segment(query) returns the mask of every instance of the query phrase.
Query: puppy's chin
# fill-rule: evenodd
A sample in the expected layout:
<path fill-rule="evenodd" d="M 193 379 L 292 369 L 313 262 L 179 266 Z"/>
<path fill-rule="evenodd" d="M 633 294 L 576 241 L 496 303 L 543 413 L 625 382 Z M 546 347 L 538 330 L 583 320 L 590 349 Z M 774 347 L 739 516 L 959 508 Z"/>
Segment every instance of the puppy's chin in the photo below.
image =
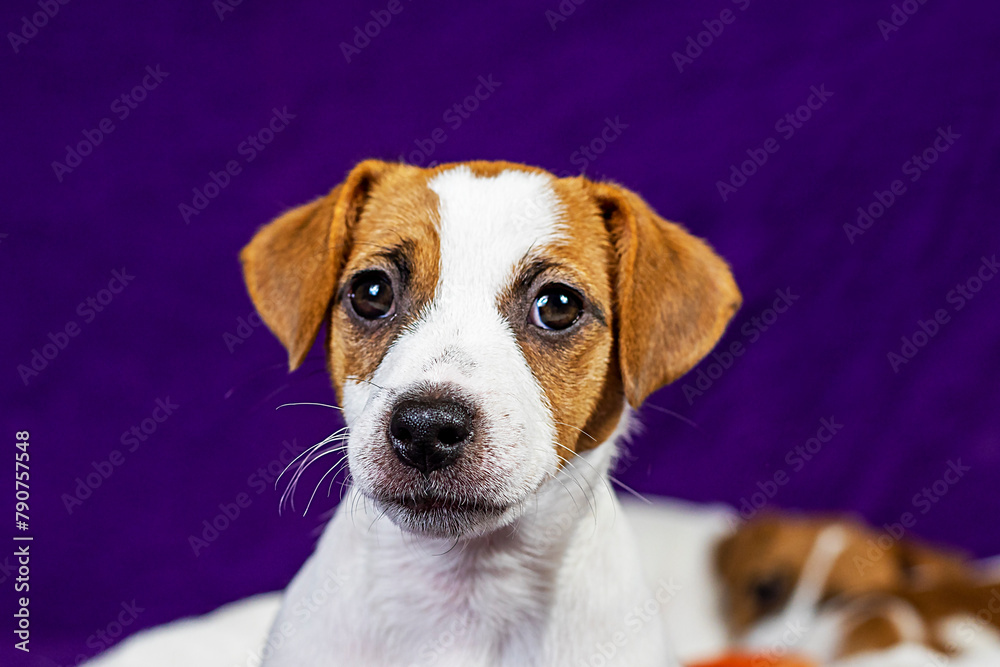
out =
<path fill-rule="evenodd" d="M 427 496 L 414 498 L 410 497 L 392 498 L 368 495 L 375 503 L 378 511 L 402 530 L 418 535 L 435 538 L 454 539 L 481 537 L 511 524 L 519 516 L 521 504 L 507 505 L 496 505 L 475 501 L 455 501 Z"/>

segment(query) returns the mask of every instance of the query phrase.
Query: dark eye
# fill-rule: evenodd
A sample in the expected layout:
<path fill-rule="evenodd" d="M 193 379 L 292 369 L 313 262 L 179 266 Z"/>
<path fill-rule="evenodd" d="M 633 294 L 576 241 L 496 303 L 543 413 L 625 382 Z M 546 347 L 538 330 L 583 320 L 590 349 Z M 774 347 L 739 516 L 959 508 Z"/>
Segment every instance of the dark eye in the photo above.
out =
<path fill-rule="evenodd" d="M 389 315 L 393 308 L 393 292 L 390 279 L 385 273 L 378 271 L 370 271 L 355 277 L 350 288 L 349 298 L 354 311 L 361 317 L 368 320 L 373 320 L 383 318 Z"/>
<path fill-rule="evenodd" d="M 576 322 L 582 313 L 582 302 L 579 296 L 567 287 L 556 285 L 544 287 L 537 297 L 532 307 L 531 318 L 532 323 L 541 328 L 551 330 L 564 330 Z"/>
<path fill-rule="evenodd" d="M 750 594 L 759 612 L 765 613 L 774 610 L 782 604 L 787 596 L 788 590 L 786 577 L 780 574 L 774 574 L 752 580 L 750 584 Z"/>

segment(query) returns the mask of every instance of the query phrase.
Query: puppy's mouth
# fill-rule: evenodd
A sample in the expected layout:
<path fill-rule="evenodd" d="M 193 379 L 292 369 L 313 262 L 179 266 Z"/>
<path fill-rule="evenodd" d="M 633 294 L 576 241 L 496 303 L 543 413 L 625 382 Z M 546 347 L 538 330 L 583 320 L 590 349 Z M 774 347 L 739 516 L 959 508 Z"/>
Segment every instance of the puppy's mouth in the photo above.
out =
<path fill-rule="evenodd" d="M 513 506 L 471 498 L 458 498 L 426 492 L 410 495 L 380 495 L 369 496 L 383 510 L 383 515 L 403 530 L 432 537 L 451 539 L 485 534 L 510 521 Z"/>
<path fill-rule="evenodd" d="M 439 512 L 490 515 L 499 515 L 504 513 L 509 506 L 486 502 L 478 499 L 458 498 L 453 498 L 430 493 L 416 495 L 375 498 L 379 503 L 416 513 L 434 513 Z"/>

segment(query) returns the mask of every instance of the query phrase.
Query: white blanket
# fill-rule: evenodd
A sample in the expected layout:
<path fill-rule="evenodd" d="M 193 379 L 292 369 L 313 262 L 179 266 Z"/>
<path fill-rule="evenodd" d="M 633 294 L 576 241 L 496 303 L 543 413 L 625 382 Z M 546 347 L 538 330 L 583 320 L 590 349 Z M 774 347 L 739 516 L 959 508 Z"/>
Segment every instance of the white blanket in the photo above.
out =
<path fill-rule="evenodd" d="M 674 584 L 677 592 L 667 606 L 664 619 L 678 655 L 686 662 L 708 659 L 726 650 L 726 636 L 718 605 L 719 591 L 711 572 L 711 552 L 717 540 L 731 530 L 734 523 L 734 512 L 726 506 L 707 506 L 661 499 L 652 504 L 624 499 L 623 506 L 638 539 L 652 585 L 662 581 Z M 137 634 L 90 663 L 100 667 L 162 666 L 205 667 L 257 667 L 260 663 L 259 651 L 280 603 L 280 593 L 270 593 L 235 602 L 202 617 L 181 620 Z M 890 650 L 860 656 L 829 667 L 1000 667 L 1000 636 L 989 630 L 982 630 L 969 637 L 967 632 L 955 635 L 967 649 L 961 656 L 950 659 L 919 646 L 902 645 Z"/>

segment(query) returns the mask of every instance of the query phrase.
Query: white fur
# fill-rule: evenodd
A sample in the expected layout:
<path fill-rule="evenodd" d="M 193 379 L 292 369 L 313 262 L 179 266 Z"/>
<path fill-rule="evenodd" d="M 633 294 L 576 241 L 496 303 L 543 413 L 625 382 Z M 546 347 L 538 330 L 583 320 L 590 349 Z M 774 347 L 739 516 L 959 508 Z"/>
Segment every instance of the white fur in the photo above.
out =
<path fill-rule="evenodd" d="M 260 646 L 280 606 L 280 595 L 275 592 L 251 597 L 222 607 L 205 616 L 181 620 L 137 634 L 86 664 L 95 667 L 175 667 L 180 664 L 186 667 L 259 667 Z"/>
<path fill-rule="evenodd" d="M 788 651 L 797 652 L 815 659 L 822 664 L 828 664 L 837 654 L 842 635 L 843 619 L 840 613 L 822 613 L 819 606 L 823 590 L 835 564 L 846 548 L 847 539 L 844 527 L 836 523 L 823 529 L 816 538 L 791 598 L 780 614 L 760 620 L 741 642 L 744 647 L 771 655 L 782 655 Z"/>
<path fill-rule="evenodd" d="M 621 504 L 628 523 L 633 527 L 645 571 L 652 586 L 659 580 L 674 581 L 681 586 L 665 613 L 672 645 L 685 664 L 719 656 L 726 648 L 724 619 L 717 605 L 719 584 L 712 575 L 710 552 L 720 537 L 726 534 L 737 513 L 725 507 L 706 507 L 675 500 L 655 499 L 651 504 L 627 499 Z M 197 619 L 187 619 L 136 634 L 90 664 L 101 667 L 177 667 L 256 667 L 263 644 L 279 605 L 278 593 L 245 599 Z M 948 639 L 964 650 L 961 656 L 948 659 L 926 648 L 906 643 L 890 650 L 868 653 L 835 663 L 837 667 L 996 667 L 1000 662 L 1000 635 L 974 618 L 955 617 L 949 621 Z M 447 628 L 435 638 L 446 643 L 449 638 Z M 433 651 L 433 638 L 428 638 L 428 651 Z"/>
<path fill-rule="evenodd" d="M 438 285 L 429 308 L 388 350 L 371 381 L 347 381 L 344 391 L 344 416 L 350 428 L 349 455 L 351 473 L 357 487 L 369 497 L 383 484 L 384 458 L 393 457 L 385 437 L 385 419 L 397 396 L 424 384 L 451 384 L 475 399 L 494 436 L 481 462 L 481 474 L 468 480 L 485 499 L 516 506 L 489 529 L 510 521 L 522 502 L 558 469 L 559 460 L 554 445 L 555 427 L 544 392 L 532 374 L 511 329 L 498 310 L 497 299 L 503 288 L 515 278 L 515 269 L 534 246 L 559 238 L 562 214 L 548 176 L 509 171 L 492 178 L 477 178 L 463 166 L 437 176 L 428 185 L 439 197 L 440 268 Z"/>
<path fill-rule="evenodd" d="M 518 667 L 596 664 L 609 652 L 606 664 L 635 667 L 671 665 L 663 642 L 660 609 L 675 592 L 667 581 L 658 595 L 645 586 L 631 533 L 619 514 L 620 508 L 604 481 L 613 446 L 609 442 L 585 455 L 536 493 L 531 507 L 513 525 L 487 537 L 456 541 L 415 536 L 404 532 L 355 497 L 345 499 L 314 554 L 291 585 L 275 628 L 291 639 L 264 665 L 421 665 L 441 667 L 503 666 Z M 323 572 L 332 566 L 345 575 L 335 597 L 318 614 L 299 623 L 286 610 L 311 594 Z"/>
<path fill-rule="evenodd" d="M 345 386 L 344 415 L 350 429 L 348 452 L 354 485 L 325 532 L 316 551 L 291 584 L 263 655 L 265 667 L 303 667 L 309 665 L 550 667 L 598 664 L 638 667 L 670 665 L 658 609 L 675 593 L 669 582 L 650 590 L 642 577 L 634 542 L 606 479 L 617 436 L 560 469 L 551 409 L 498 305 L 498 298 L 534 247 L 554 241 L 561 236 L 563 212 L 546 176 L 509 171 L 492 178 L 478 178 L 461 166 L 437 176 L 428 186 L 439 196 L 440 278 L 431 304 L 390 347 L 370 381 L 351 381 Z M 386 434 L 387 418 L 399 396 L 428 385 L 452 385 L 475 403 L 487 428 L 472 468 L 439 485 L 460 499 L 470 495 L 509 507 L 501 516 L 493 516 L 450 540 L 400 529 L 407 513 L 382 504 L 378 496 L 386 485 L 403 483 Z M 308 605 L 316 590 L 333 583 L 328 601 Z"/>

